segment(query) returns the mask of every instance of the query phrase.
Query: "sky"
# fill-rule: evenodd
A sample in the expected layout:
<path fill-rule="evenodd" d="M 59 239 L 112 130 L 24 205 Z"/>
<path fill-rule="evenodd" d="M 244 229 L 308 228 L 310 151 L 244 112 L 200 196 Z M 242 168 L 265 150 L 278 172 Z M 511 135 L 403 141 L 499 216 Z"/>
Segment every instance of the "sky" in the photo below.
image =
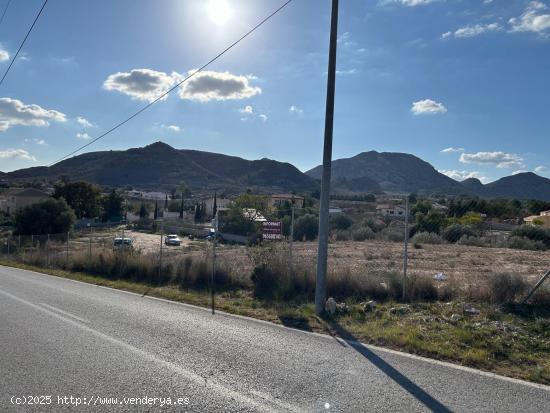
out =
<path fill-rule="evenodd" d="M 457 180 L 475 177 L 487 182 L 525 170 L 550 178 L 550 0 L 340 0 L 340 8 L 333 160 L 372 150 L 411 153 L 432 164 L 437 169 Z M 226 48 L 284 2 L 277 0 L 107 0 L 86 1 L 50 0 L 0 89 L 0 172 L 53 163 L 128 117 Z M 250 159 L 268 158 L 292 163 L 303 172 L 321 163 L 322 155 L 330 18 L 330 0 L 294 0 L 271 20 L 198 75 L 122 127 L 84 150 L 119 150 L 163 141 L 177 148 L 218 152 Z M 42 4 L 42 0 L 11 1 L 0 27 L 0 70 L 3 74 Z M 0 0 L 0 12 L 8 1 Z"/>

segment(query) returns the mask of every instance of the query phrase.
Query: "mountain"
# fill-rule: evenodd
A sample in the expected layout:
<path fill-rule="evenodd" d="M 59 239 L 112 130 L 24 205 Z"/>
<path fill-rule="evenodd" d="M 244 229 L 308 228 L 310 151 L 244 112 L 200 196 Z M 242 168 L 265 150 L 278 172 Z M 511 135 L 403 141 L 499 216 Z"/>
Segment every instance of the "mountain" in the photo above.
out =
<path fill-rule="evenodd" d="M 537 199 L 550 201 L 550 179 L 545 178 L 531 172 L 526 172 L 504 177 L 496 181 L 484 185 L 484 195 L 491 197 L 501 197 L 523 199 Z"/>
<path fill-rule="evenodd" d="M 448 194 L 459 194 L 470 192 L 458 182 L 440 173 L 428 163 L 413 155 L 401 153 L 394 153 L 370 151 L 361 153 L 353 157 L 332 161 L 332 179 L 337 190 L 339 181 L 343 179 L 350 181 L 366 177 L 378 184 L 383 191 L 392 192 L 408 192 L 429 193 L 440 192 Z M 312 178 L 320 179 L 322 174 L 322 165 L 305 172 Z"/>
<path fill-rule="evenodd" d="M 10 181 L 46 181 L 53 182 L 67 176 L 71 181 L 84 180 L 104 186 L 131 186 L 142 189 L 162 189 L 166 190 L 179 186 L 184 182 L 192 191 L 226 191 L 230 193 L 240 192 L 249 188 L 264 192 L 297 191 L 309 191 L 318 188 L 318 182 L 304 174 L 291 164 L 265 159 L 251 161 L 237 157 L 220 154 L 190 150 L 178 150 L 160 141 L 142 148 L 135 148 L 122 151 L 104 151 L 87 153 L 60 162 L 50 167 L 34 167 L 7 173 L 4 178 Z"/>

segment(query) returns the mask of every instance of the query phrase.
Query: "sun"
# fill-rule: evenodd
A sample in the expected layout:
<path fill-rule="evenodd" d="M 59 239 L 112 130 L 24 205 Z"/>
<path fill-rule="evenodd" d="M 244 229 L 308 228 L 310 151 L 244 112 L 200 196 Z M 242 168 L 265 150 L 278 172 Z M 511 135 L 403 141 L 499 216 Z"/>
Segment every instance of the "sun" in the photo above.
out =
<path fill-rule="evenodd" d="M 208 14 L 210 19 L 216 24 L 221 25 L 225 23 L 232 17 L 233 13 L 233 9 L 230 4 L 228 0 L 209 0 L 208 5 Z"/>

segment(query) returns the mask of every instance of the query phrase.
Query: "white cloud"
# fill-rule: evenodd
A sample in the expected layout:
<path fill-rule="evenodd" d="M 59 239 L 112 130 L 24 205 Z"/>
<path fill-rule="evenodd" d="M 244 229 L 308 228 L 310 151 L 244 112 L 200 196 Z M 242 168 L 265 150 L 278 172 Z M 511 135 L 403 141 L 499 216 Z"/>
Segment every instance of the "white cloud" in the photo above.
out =
<path fill-rule="evenodd" d="M 426 5 L 440 1 L 445 1 L 443 0 L 382 0 L 382 4 L 398 3 L 408 7 L 421 6 Z"/>
<path fill-rule="evenodd" d="M 465 149 L 460 147 L 454 148 L 456 147 L 449 147 L 442 150 L 441 149 L 441 153 L 449 153 L 464 152 Z"/>
<path fill-rule="evenodd" d="M 546 31 L 550 29 L 550 13 L 543 14 L 543 11 L 549 9 L 546 5 L 540 1 L 531 1 L 521 16 L 512 18 L 509 21 L 512 32 L 533 32 L 544 35 Z"/>
<path fill-rule="evenodd" d="M 93 124 L 85 118 L 81 116 L 78 116 L 76 119 L 77 123 L 83 127 L 85 128 L 89 128 L 93 126 Z"/>
<path fill-rule="evenodd" d="M 239 100 L 249 98 L 262 93 L 262 89 L 258 87 L 251 86 L 249 82 L 249 76 L 241 76 L 232 74 L 228 72 L 203 71 L 190 78 L 187 82 L 183 84 L 179 91 L 180 98 L 202 102 L 207 102 L 213 100 L 221 101 L 226 100 Z M 195 72 L 192 69 L 191 73 Z"/>
<path fill-rule="evenodd" d="M 134 69 L 129 72 L 119 72 L 108 76 L 103 85 L 106 90 L 113 91 L 117 91 L 132 97 L 134 99 L 151 102 L 156 99 L 160 95 L 170 89 L 177 81 L 181 79 L 181 76 L 175 72 L 169 74 L 149 69 Z M 161 100 L 164 100 L 168 97 L 166 96 Z"/>
<path fill-rule="evenodd" d="M 304 111 L 300 108 L 294 105 L 292 105 L 291 107 L 290 105 L 289 111 L 290 113 L 299 114 L 297 115 L 302 115 Z"/>
<path fill-rule="evenodd" d="M 181 131 L 181 127 L 177 125 L 163 125 L 165 124 L 161 125 L 162 128 L 174 132 L 179 132 Z"/>
<path fill-rule="evenodd" d="M 339 75 L 353 75 L 358 73 L 357 69 L 353 68 L 345 70 L 336 70 L 336 74 Z"/>
<path fill-rule="evenodd" d="M 17 99 L 5 98 L 0 98 L 0 131 L 4 131 L 16 125 L 31 126 L 49 126 L 50 121 L 66 122 L 66 115 L 58 111 L 45 109 L 35 104 L 27 105 Z"/>
<path fill-rule="evenodd" d="M 467 26 L 460 28 L 453 32 L 450 31 L 442 34 L 441 37 L 442 39 L 446 39 L 453 36 L 456 38 L 468 38 L 473 37 L 487 33 L 501 30 L 503 28 L 497 23 L 491 23 L 489 24 L 478 24 L 471 26 Z"/>
<path fill-rule="evenodd" d="M 261 114 L 257 116 L 264 122 L 267 122 L 268 118 L 268 116 L 264 114 Z"/>
<path fill-rule="evenodd" d="M 529 172 L 529 171 L 521 169 L 519 170 L 514 171 L 513 170 L 512 175 L 515 175 L 523 173 Z"/>
<path fill-rule="evenodd" d="M 85 133 L 78 133 L 74 136 L 78 139 L 87 140 L 91 138 L 89 134 Z"/>
<path fill-rule="evenodd" d="M 16 158 L 33 161 L 33 162 L 37 161 L 37 159 L 27 151 L 22 149 L 6 149 L 8 150 L 0 151 L 0 158 L 12 158 L 10 159 Z"/>
<path fill-rule="evenodd" d="M 238 111 L 243 114 L 250 114 L 250 115 L 254 113 L 254 110 L 252 106 L 248 105 Z"/>
<path fill-rule="evenodd" d="M 537 166 L 534 170 L 535 173 L 540 173 L 538 174 L 545 173 L 549 170 L 544 166 Z"/>
<path fill-rule="evenodd" d="M 499 151 L 494 152 L 489 152 L 465 153 L 461 154 L 459 161 L 463 163 L 491 164 L 496 166 L 498 168 L 507 168 L 518 167 L 523 168 L 523 158 L 516 154 L 506 153 Z"/>
<path fill-rule="evenodd" d="M 479 172 L 475 171 L 453 170 L 439 170 L 439 172 L 453 179 L 460 181 L 471 178 L 475 178 L 480 180 L 481 182 L 485 183 L 490 180 Z"/>
<path fill-rule="evenodd" d="M 411 110 L 415 115 L 430 114 L 442 114 L 447 112 L 447 110 L 443 104 L 429 99 L 424 99 L 426 100 L 421 100 L 413 103 Z"/>
<path fill-rule="evenodd" d="M 47 145 L 46 141 L 43 139 L 35 139 L 37 138 L 33 139 L 33 143 L 34 142 L 38 145 L 44 146 Z"/>
<path fill-rule="evenodd" d="M 10 56 L 8 52 L 9 51 L 3 50 L 5 49 L 0 49 L 0 62 L 6 61 L 9 60 Z"/>

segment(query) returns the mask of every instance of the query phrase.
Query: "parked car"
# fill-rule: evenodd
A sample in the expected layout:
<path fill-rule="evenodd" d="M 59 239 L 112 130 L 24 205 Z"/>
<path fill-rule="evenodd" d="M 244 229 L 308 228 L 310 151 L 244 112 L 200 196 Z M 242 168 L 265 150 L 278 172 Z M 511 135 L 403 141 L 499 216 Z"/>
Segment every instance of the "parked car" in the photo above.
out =
<path fill-rule="evenodd" d="M 116 249 L 133 249 L 133 240 L 130 238 L 115 237 L 113 243 L 113 248 Z"/>
<path fill-rule="evenodd" d="M 168 234 L 165 238 L 165 244 L 168 246 L 180 246 L 181 244 L 181 240 L 177 235 L 173 234 L 169 235 Z"/>

